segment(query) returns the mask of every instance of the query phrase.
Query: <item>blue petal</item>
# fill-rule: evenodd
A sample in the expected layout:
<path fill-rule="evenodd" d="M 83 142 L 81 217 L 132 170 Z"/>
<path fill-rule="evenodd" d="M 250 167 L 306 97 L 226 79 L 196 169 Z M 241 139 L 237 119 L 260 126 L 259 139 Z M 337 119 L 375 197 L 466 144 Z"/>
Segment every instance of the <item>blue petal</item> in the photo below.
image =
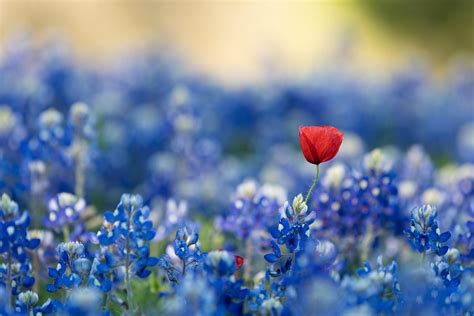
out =
<path fill-rule="evenodd" d="M 278 258 L 275 254 L 272 253 L 264 255 L 265 260 L 269 262 L 269 263 L 273 263 L 277 261 L 278 259 Z"/>
<path fill-rule="evenodd" d="M 449 232 L 444 232 L 446 233 L 442 233 L 439 237 L 439 240 L 438 241 L 442 243 L 443 243 L 449 240 L 451 236 L 451 233 Z"/>
<path fill-rule="evenodd" d="M 50 268 L 52 267 L 48 268 L 48 276 L 52 278 L 54 278 L 58 276 L 58 271 L 54 268 Z"/>

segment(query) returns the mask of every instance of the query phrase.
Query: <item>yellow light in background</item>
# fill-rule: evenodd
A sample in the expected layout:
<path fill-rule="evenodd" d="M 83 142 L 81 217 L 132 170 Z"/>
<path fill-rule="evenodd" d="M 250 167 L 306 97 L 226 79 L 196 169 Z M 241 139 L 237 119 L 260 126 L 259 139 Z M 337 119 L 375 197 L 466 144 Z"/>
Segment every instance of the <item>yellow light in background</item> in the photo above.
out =
<path fill-rule="evenodd" d="M 293 77 L 309 74 L 316 67 L 346 64 L 381 73 L 400 64 L 413 52 L 429 56 L 430 52 L 423 50 L 423 42 L 418 45 L 389 37 L 351 1 L 317 1 L 313 2 L 273 1 L 212 2 L 190 1 L 165 2 L 143 1 L 20 1 L 0 0 L 0 26 L 3 30 L 0 36 L 4 36 L 20 26 L 24 26 L 40 37 L 53 31 L 60 31 L 84 57 L 91 59 L 105 59 L 135 48 L 145 47 L 154 42 L 164 43 L 163 49 L 175 50 L 187 64 L 229 83 L 238 83 L 243 81 L 267 79 L 269 68 Z M 354 47 L 349 58 L 339 56 L 341 40 L 352 38 Z"/>

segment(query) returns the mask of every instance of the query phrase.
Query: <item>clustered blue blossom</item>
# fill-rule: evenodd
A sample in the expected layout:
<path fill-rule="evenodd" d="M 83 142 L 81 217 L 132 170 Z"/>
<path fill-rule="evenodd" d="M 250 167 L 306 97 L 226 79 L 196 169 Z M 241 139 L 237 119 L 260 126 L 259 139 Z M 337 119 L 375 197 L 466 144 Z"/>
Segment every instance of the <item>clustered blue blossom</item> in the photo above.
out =
<path fill-rule="evenodd" d="M 449 240 L 451 236 L 451 232 L 445 232 L 441 233 L 437 221 L 437 211 L 429 205 L 425 205 L 412 211 L 410 229 L 406 231 L 406 233 L 413 247 L 420 252 L 432 251 L 441 256 L 445 254 L 448 250 L 448 246 L 442 245 Z"/>
<path fill-rule="evenodd" d="M 348 277 L 342 280 L 342 286 L 348 289 L 351 294 L 349 299 L 350 303 L 357 304 L 367 303 L 378 313 L 390 313 L 394 312 L 399 297 L 400 287 L 397 277 L 397 265 L 394 261 L 389 266 L 384 266 L 383 259 L 380 255 L 377 259 L 377 268 L 373 269 L 370 263 L 366 262 L 364 268 L 358 269 L 359 278 L 355 277 Z"/>
<path fill-rule="evenodd" d="M 265 255 L 265 258 L 268 262 L 273 263 L 283 256 L 279 246 L 284 244 L 290 255 L 284 268 L 291 266 L 295 251 L 304 249 L 306 241 L 310 238 L 310 225 L 315 221 L 314 213 L 309 211 L 303 196 L 300 194 L 294 198 L 291 206 L 287 203 L 285 206 L 284 216 L 281 217 L 277 227 L 272 227 L 269 229 L 271 236 L 276 240 L 271 242 L 272 253 Z"/>
<path fill-rule="evenodd" d="M 457 70 L 443 89 L 417 69 L 408 69 L 376 84 L 341 72 L 313 74 L 311 80 L 231 90 L 189 74 L 162 52 L 149 50 L 112 67 L 86 67 L 74 60 L 65 43 L 53 42 L 33 47 L 27 39 L 12 38 L 0 60 L 0 190 L 3 194 L 0 203 L 0 315 L 154 315 L 158 313 L 169 315 L 404 315 L 419 311 L 425 314 L 474 315 L 474 176 L 472 136 L 473 73 L 465 69 Z M 296 126 L 311 122 L 330 122 L 346 131 L 339 156 L 321 167 L 321 180 L 306 201 L 303 194 L 308 188 L 310 173 L 294 143 Z M 396 147 L 374 148 L 382 139 L 406 148 L 412 138 L 422 142 L 404 152 Z M 18 204 L 30 210 L 21 212 Z"/>
<path fill-rule="evenodd" d="M 28 228 L 30 224 L 30 217 L 27 211 L 20 211 L 18 204 L 10 198 L 7 194 L 3 194 L 0 203 L 0 253 L 4 260 L 0 267 L 0 285 L 4 286 L 7 292 L 7 307 L 12 303 L 11 296 L 17 296 L 21 291 L 31 288 L 35 282 L 35 278 L 31 274 L 31 266 L 28 254 L 28 251 L 36 248 L 40 245 L 40 240 L 29 236 Z"/>
<path fill-rule="evenodd" d="M 62 192 L 56 196 L 51 199 L 48 203 L 48 215 L 45 217 L 44 222 L 45 227 L 55 230 L 60 230 L 67 226 L 79 225 L 81 224 L 79 220 L 81 215 L 85 211 L 86 205 L 85 200 L 81 198 L 76 197 L 75 195 L 70 193 Z"/>
<path fill-rule="evenodd" d="M 150 211 L 148 207 L 143 205 L 143 201 L 140 195 L 123 194 L 121 198 L 120 202 L 113 212 L 108 211 L 104 213 L 104 224 L 96 235 L 101 246 L 106 247 L 112 247 L 115 254 L 121 260 L 120 264 L 124 265 L 125 271 L 132 270 L 139 278 L 146 278 L 152 273 L 149 268 L 155 266 L 158 262 L 157 258 L 150 256 L 150 250 L 149 245 L 156 233 L 153 227 L 153 223 L 149 219 Z M 106 266 L 98 266 L 101 268 L 107 269 L 113 267 L 111 260 L 107 260 L 107 254 L 105 257 Z"/>
<path fill-rule="evenodd" d="M 266 230 L 275 224 L 273 214 L 277 210 L 283 207 L 283 204 L 286 199 L 286 193 L 284 188 L 277 186 L 268 184 L 264 185 L 259 188 L 257 183 L 253 180 L 246 180 L 237 187 L 234 200 L 228 212 L 225 213 L 224 216 L 217 218 L 215 226 L 219 229 L 232 233 L 244 241 L 260 230 Z"/>
<path fill-rule="evenodd" d="M 53 292 L 64 289 L 64 290 L 71 289 L 87 282 L 92 264 L 90 260 L 85 257 L 85 249 L 83 244 L 79 242 L 68 242 L 59 244 L 57 248 L 57 254 L 59 258 L 57 266 L 48 268 L 48 276 L 53 279 L 53 283 L 47 285 L 46 288 L 49 292 Z"/>

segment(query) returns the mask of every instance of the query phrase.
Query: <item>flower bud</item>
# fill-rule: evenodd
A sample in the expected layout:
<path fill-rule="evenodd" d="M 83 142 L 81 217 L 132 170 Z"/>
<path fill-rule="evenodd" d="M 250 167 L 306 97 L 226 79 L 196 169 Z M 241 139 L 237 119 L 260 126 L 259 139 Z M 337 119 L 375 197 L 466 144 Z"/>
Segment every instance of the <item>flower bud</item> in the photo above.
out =
<path fill-rule="evenodd" d="M 22 303 L 27 306 L 32 306 L 36 305 L 38 301 L 38 294 L 32 291 L 25 291 L 27 292 L 23 292 L 18 295 L 18 300 Z"/>
<path fill-rule="evenodd" d="M 297 215 L 305 215 L 308 207 L 307 206 L 301 193 L 295 197 L 294 198 L 292 204 L 293 209 Z"/>

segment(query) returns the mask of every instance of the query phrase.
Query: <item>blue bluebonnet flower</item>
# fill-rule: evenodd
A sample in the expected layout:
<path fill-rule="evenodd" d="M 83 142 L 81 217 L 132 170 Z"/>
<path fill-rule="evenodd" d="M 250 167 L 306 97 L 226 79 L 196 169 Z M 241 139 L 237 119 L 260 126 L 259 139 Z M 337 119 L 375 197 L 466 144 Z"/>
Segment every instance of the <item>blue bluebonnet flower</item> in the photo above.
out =
<path fill-rule="evenodd" d="M 30 238 L 27 230 L 30 223 L 30 217 L 28 211 L 20 212 L 17 203 L 11 200 L 9 196 L 3 193 L 1 200 L 0 207 L 0 253 L 6 253 L 13 258 L 21 263 L 25 262 L 28 257 L 26 251 L 28 249 L 34 249 L 39 246 L 40 239 Z"/>
<path fill-rule="evenodd" d="M 53 264 L 56 260 L 56 244 L 54 239 L 54 235 L 51 231 L 45 230 L 31 230 L 29 235 L 33 238 L 37 238 L 41 241 L 39 246 L 36 251 L 36 254 L 41 263 L 48 265 Z"/>
<path fill-rule="evenodd" d="M 43 112 L 42 112 L 38 119 L 38 138 L 42 144 L 47 144 L 52 147 L 55 148 L 66 145 L 65 141 L 66 133 L 64 126 L 64 119 L 62 114 L 57 109 L 51 108 Z"/>
<path fill-rule="evenodd" d="M 438 208 L 444 210 L 440 214 L 440 222 L 443 228 L 453 231 L 456 226 L 464 226 L 466 222 L 471 221 L 474 214 L 474 166 L 469 164 L 458 166 L 446 166 L 438 172 L 438 180 L 437 184 L 439 200 L 441 200 L 440 206 Z"/>
<path fill-rule="evenodd" d="M 57 266 L 48 268 L 48 276 L 53 279 L 53 283 L 47 284 L 46 289 L 50 292 L 54 292 L 58 290 L 71 289 L 87 283 L 92 264 L 91 260 L 85 257 L 85 249 L 83 244 L 78 242 L 68 242 L 59 244 L 57 248 L 57 254 L 59 258 Z"/>
<path fill-rule="evenodd" d="M 104 223 L 97 234 L 97 238 L 101 246 L 105 248 L 109 248 L 109 252 L 105 251 L 104 255 L 99 264 L 95 264 L 94 277 L 93 283 L 105 292 L 109 291 L 111 288 L 110 278 L 118 276 L 118 272 L 113 273 L 114 269 L 123 267 L 125 276 L 128 310 L 133 313 L 135 312 L 131 282 L 131 272 L 140 278 L 147 278 L 151 273 L 150 268 L 158 264 L 158 258 L 150 257 L 150 242 L 155 236 L 155 232 L 152 221 L 149 219 L 150 211 L 148 207 L 143 205 L 142 197 L 138 195 L 123 194 L 121 200 L 116 209 L 112 212 L 108 211 L 104 213 Z"/>
<path fill-rule="evenodd" d="M 217 251 L 213 251 L 208 253 L 205 258 L 204 265 L 205 270 L 215 274 L 219 276 L 229 276 L 233 275 L 237 268 L 234 255 L 233 255 L 227 251 L 223 250 L 219 250 Z"/>
<path fill-rule="evenodd" d="M 435 273 L 442 281 L 449 294 L 455 292 L 461 282 L 463 272 L 463 268 L 460 261 L 460 255 L 459 251 L 455 248 L 450 248 L 444 256 L 438 258 L 432 263 L 432 267 Z"/>
<path fill-rule="evenodd" d="M 3 287 L 4 286 L 0 287 L 0 313 L 4 314 L 6 315 L 9 310 L 9 309 L 6 298 L 7 297 L 5 292 L 6 292 L 5 288 Z"/>
<path fill-rule="evenodd" d="M 306 241 L 310 236 L 310 225 L 315 221 L 314 213 L 308 211 L 308 207 L 305 202 L 303 196 L 300 194 L 293 199 L 292 205 L 286 204 L 284 216 L 281 217 L 277 227 L 272 227 L 269 231 L 276 242 L 272 242 L 272 247 L 273 253 L 265 255 L 265 258 L 268 262 L 273 263 L 277 261 L 282 255 L 281 251 L 278 245 L 284 245 L 290 254 L 292 254 L 297 250 L 304 249 L 304 245 Z M 291 261 L 295 258 L 290 257 L 285 265 L 291 265 Z"/>
<path fill-rule="evenodd" d="M 270 277 L 268 273 L 261 272 L 256 276 L 256 280 L 261 279 L 257 282 L 255 282 L 255 286 L 251 289 L 249 289 L 247 301 L 249 311 L 254 312 L 258 311 L 260 306 L 264 300 L 269 299 L 271 292 L 267 288 L 270 283 L 271 285 Z"/>
<path fill-rule="evenodd" d="M 27 190 L 24 177 L 18 175 L 23 175 L 23 165 L 22 163 L 25 158 L 24 144 L 28 137 L 28 131 L 24 124 L 20 113 L 18 113 L 13 107 L 4 104 L 0 101 L 0 155 L 2 158 L 0 161 L 0 191 L 9 193 L 16 198 L 23 195 Z"/>
<path fill-rule="evenodd" d="M 164 208 L 159 207 L 157 211 L 153 210 L 151 216 L 158 225 L 156 229 L 156 240 L 162 240 L 169 236 L 173 231 L 181 227 L 185 226 L 188 221 L 187 217 L 188 213 L 188 203 L 185 201 L 180 201 L 178 202 L 173 199 L 168 199 Z"/>
<path fill-rule="evenodd" d="M 179 281 L 180 276 L 182 276 L 182 270 L 178 269 L 177 267 L 178 263 L 175 263 L 171 256 L 167 254 L 163 254 L 159 259 L 158 265 L 160 269 L 164 271 L 166 274 L 168 280 L 172 283 L 178 283 Z"/>
<path fill-rule="evenodd" d="M 211 290 L 205 276 L 193 273 L 188 273 L 181 281 L 177 287 L 174 295 L 163 298 L 163 314 L 175 316 L 190 314 L 202 316 L 207 315 L 217 315 L 217 309 L 215 293 Z"/>
<path fill-rule="evenodd" d="M 430 157 L 426 152 L 422 146 L 418 145 L 414 145 L 409 148 L 404 156 L 399 163 L 397 170 L 398 177 L 399 179 L 415 181 L 419 191 L 432 186 L 434 179 L 435 171 L 435 167 Z"/>
<path fill-rule="evenodd" d="M 93 137 L 94 131 L 92 126 L 93 120 L 92 122 L 91 111 L 88 105 L 82 102 L 77 102 L 72 104 L 69 112 L 69 118 L 70 124 L 74 134 L 78 137 L 84 139 L 89 139 Z"/>
<path fill-rule="evenodd" d="M 98 256 L 98 258 L 94 258 L 92 265 L 88 285 L 94 286 L 98 288 L 105 293 L 109 292 L 112 288 L 114 283 L 117 287 L 123 281 L 124 277 L 124 271 L 121 267 L 117 265 L 117 260 L 112 253 L 108 249 L 104 249 Z"/>
<path fill-rule="evenodd" d="M 448 250 L 448 246 L 443 246 L 443 244 L 449 240 L 451 236 L 450 232 L 441 233 L 441 232 L 438 226 L 437 217 L 437 211 L 429 205 L 424 205 L 421 207 L 417 208 L 412 211 L 412 215 L 410 228 L 405 231 L 412 246 L 420 253 L 431 251 L 439 255 L 444 255 Z"/>
<path fill-rule="evenodd" d="M 457 248 L 460 252 L 460 258 L 462 262 L 469 262 L 474 259 L 474 221 L 466 221 L 465 225 L 457 224 L 453 230 L 454 239 L 454 243 Z"/>
<path fill-rule="evenodd" d="M 363 293 L 360 305 L 345 308 L 347 297 L 356 297 L 352 288 L 338 289 L 338 278 L 350 273 L 358 263 L 378 249 L 404 260 L 403 270 L 412 270 L 417 257 L 398 246 L 391 250 L 393 240 L 400 242 L 401 227 L 410 220 L 408 212 L 416 205 L 429 204 L 438 208 L 437 227 L 452 233 L 449 244 L 452 248 L 439 258 L 433 258 L 434 280 L 428 280 L 421 291 L 414 280 L 407 278 L 404 299 L 422 302 L 399 310 L 465 315 L 473 312 L 472 286 L 473 232 L 472 216 L 474 212 L 472 166 L 446 167 L 434 175 L 432 162 L 419 147 L 411 148 L 404 157 L 394 150 L 388 154 L 394 161 L 386 164 L 380 151 L 371 152 L 359 169 L 360 141 L 346 148 L 349 154 L 329 169 L 308 208 L 317 212 L 317 218 L 309 228 L 319 241 L 292 233 L 295 215 L 285 215 L 278 226 L 277 206 L 258 198 L 277 196 L 260 188 L 252 198 L 236 196 L 229 210 L 226 205 L 233 184 L 261 169 L 262 180 L 283 181 L 288 192 L 301 192 L 307 179 L 288 137 L 300 123 L 329 122 L 358 134 L 371 147 L 385 139 L 406 147 L 410 139 L 417 139 L 430 151 L 472 162 L 472 90 L 473 82 L 472 69 L 454 69 L 443 86 L 430 79 L 430 72 L 414 66 L 375 83 L 350 75 L 343 70 L 316 73 L 302 82 L 280 82 L 272 86 L 230 90 L 180 70 L 160 52 L 150 51 L 135 55 L 122 64 L 97 68 L 76 63 L 66 45 L 52 42 L 36 46 L 21 38 L 5 42 L 0 68 L 0 187 L 20 202 L 29 202 L 41 217 L 44 213 L 43 201 L 59 192 L 73 192 L 79 199 L 84 196 L 85 186 L 84 170 L 95 157 L 92 113 L 99 114 L 100 124 L 98 132 L 102 150 L 97 155 L 99 165 L 88 184 L 93 200 L 106 205 L 112 201 L 114 193 L 129 188 L 144 188 L 147 200 L 189 197 L 190 209 L 202 209 L 206 217 L 225 208 L 224 221 L 216 226 L 236 236 L 237 241 L 250 239 L 255 261 L 246 260 L 247 266 L 263 269 L 263 260 L 255 255 L 260 245 L 251 234 L 274 226 L 276 239 L 264 246 L 273 250 L 265 256 L 273 265 L 266 273 L 269 281 L 246 300 L 255 304 L 250 312 L 293 314 L 324 313 L 369 315 L 379 311 L 375 299 Z M 137 217 L 136 228 L 134 216 L 106 215 L 99 251 L 86 245 L 85 219 L 75 220 L 73 225 L 81 230 L 80 234 L 72 233 L 70 240 L 84 241 L 84 253 L 67 268 L 85 283 L 105 292 L 122 288 L 122 282 L 130 271 L 145 277 L 154 261 L 149 255 L 151 231 L 146 212 L 142 212 L 144 223 Z M 243 289 L 231 259 L 214 255 L 204 269 L 190 270 L 184 279 L 179 279 L 180 271 L 175 275 L 174 314 L 228 314 L 248 311 L 241 306 Z M 31 287 L 34 261 L 28 259 L 28 242 L 17 236 L 7 244 L 21 244 L 14 263 L 1 265 L 0 272 L 2 286 L 10 271 L 14 296 Z M 431 234 L 425 231 L 422 218 L 414 219 L 415 232 L 407 232 L 416 249 L 443 254 L 448 243 L 439 241 L 448 238 L 430 224 Z M 44 311 L 33 306 L 35 312 L 47 313 L 47 307 L 59 313 L 95 314 L 100 303 L 82 295 L 98 306 L 73 307 L 69 302 L 47 301 Z M 190 224 L 179 206 L 167 213 L 157 238 L 161 240 L 178 228 Z M 13 220 L 1 218 L 1 243 L 13 228 L 4 226 L 5 221 L 23 226 L 28 220 L 19 215 Z M 356 285 L 370 293 L 380 274 L 372 272 Z M 49 262 L 53 243 L 49 236 L 40 250 L 40 262 Z M 0 285 L 0 313 L 4 313 L 5 289 Z M 29 304 L 26 295 L 17 302 L 22 314 Z M 179 238 L 179 249 L 190 250 L 186 238 Z M 159 261 L 167 270 L 175 258 Z M 35 214 L 31 214 L 35 228 L 40 229 Z M 124 251 L 127 237 L 133 251 Z M 31 240 L 39 236 L 28 232 L 25 238 Z M 124 269 L 127 256 L 133 268 Z M 337 305 L 342 309 L 327 310 L 329 305 Z M 274 272 L 282 278 L 269 278 Z M 324 279 L 330 273 L 336 280 Z M 9 255 L 1 250 L 3 259 Z"/>
<path fill-rule="evenodd" d="M 340 242 L 340 248 L 362 245 L 361 240 L 366 236 L 372 236 L 367 242 L 369 248 L 376 241 L 375 237 L 387 231 L 391 231 L 397 235 L 402 232 L 401 228 L 405 220 L 405 216 L 400 209 L 397 186 L 395 180 L 395 173 L 392 167 L 392 163 L 381 150 L 376 149 L 364 157 L 363 169 L 359 170 L 340 164 L 334 164 L 328 171 L 322 181 L 323 185 L 315 195 L 311 205 L 319 211 L 313 229 L 317 237 Z"/>
<path fill-rule="evenodd" d="M 124 263 L 126 269 L 132 269 L 139 278 L 146 278 L 152 272 L 147 268 L 155 266 L 159 259 L 149 256 L 149 244 L 155 235 L 153 224 L 149 219 L 150 211 L 148 207 L 143 205 L 143 201 L 140 195 L 135 195 L 123 194 L 121 200 L 114 212 L 109 211 L 104 213 L 104 223 L 97 234 L 98 240 L 101 246 L 109 246 L 113 245 L 114 253 L 121 262 L 122 266 Z"/>
<path fill-rule="evenodd" d="M 54 301 L 48 298 L 43 305 L 38 305 L 39 298 L 37 293 L 32 291 L 27 291 L 19 294 L 16 301 L 16 307 L 15 305 L 14 315 L 49 315 L 53 314 L 56 310 Z"/>
<path fill-rule="evenodd" d="M 13 296 L 17 296 L 21 292 L 32 288 L 32 287 L 36 281 L 35 277 L 33 275 L 32 267 L 29 261 L 22 263 L 14 262 L 9 267 L 7 262 L 0 265 L 0 285 L 7 287 L 8 278 L 10 278 L 11 292 Z"/>
<path fill-rule="evenodd" d="M 45 163 L 41 160 L 32 160 L 28 163 L 29 179 L 30 191 L 33 196 L 41 196 L 45 193 L 49 186 L 49 180 L 47 174 L 47 168 Z"/>
<path fill-rule="evenodd" d="M 348 297 L 349 303 L 357 305 L 367 303 L 378 313 L 392 313 L 396 310 L 399 297 L 400 288 L 397 277 L 397 264 L 393 261 L 390 265 L 386 266 L 383 265 L 382 257 L 380 255 L 377 259 L 377 268 L 373 269 L 368 261 L 366 262 L 365 267 L 358 270 L 359 278 L 353 277 L 345 277 L 342 282 L 342 286 L 348 290 L 351 295 Z"/>
<path fill-rule="evenodd" d="M 235 256 L 227 251 L 222 250 L 208 252 L 204 261 L 204 271 L 208 271 L 208 281 L 214 290 L 216 297 L 216 304 L 219 309 L 224 309 L 227 313 L 242 314 L 244 301 L 248 293 L 248 289 L 244 288 L 242 279 L 237 279 L 234 275 L 237 269 L 237 265 Z"/>
<path fill-rule="evenodd" d="M 189 232 L 187 228 L 185 227 L 177 230 L 175 239 L 173 244 L 174 250 L 176 256 L 181 259 L 182 263 L 182 274 L 184 275 L 187 267 L 192 267 L 197 265 L 202 256 L 198 242 L 199 236 L 196 232 Z"/>
<path fill-rule="evenodd" d="M 48 204 L 48 215 L 45 217 L 44 222 L 45 226 L 54 230 L 59 231 L 63 230 L 67 226 L 72 226 L 78 224 L 81 214 L 85 211 L 86 205 L 85 200 L 77 197 L 71 193 L 64 192 L 60 193 L 51 199 Z"/>
<path fill-rule="evenodd" d="M 205 257 L 203 265 L 205 269 L 192 270 L 180 279 L 178 283 L 173 287 L 173 291 L 164 297 L 163 306 L 163 311 L 171 315 L 181 315 L 184 313 L 190 313 L 198 315 L 210 315 L 242 314 L 244 301 L 248 292 L 243 286 L 243 280 L 237 279 L 234 274 L 237 268 L 236 260 L 234 255 L 223 250 L 209 252 Z"/>
<path fill-rule="evenodd" d="M 270 277 L 270 273 L 261 271 L 255 278 L 255 284 L 254 288 L 249 290 L 247 299 L 249 311 L 255 313 L 259 312 L 265 315 L 281 315 L 285 308 L 281 302 L 285 300 L 285 294 L 286 287 L 282 281 L 276 281 Z"/>
<path fill-rule="evenodd" d="M 75 171 L 74 176 L 75 180 L 74 187 L 74 191 L 78 197 L 84 197 L 85 183 L 86 180 L 85 175 L 86 168 L 91 159 L 90 154 L 90 144 L 94 137 L 93 121 L 91 115 L 88 105 L 82 102 L 76 102 L 71 106 L 69 114 L 69 121 L 72 137 L 72 142 L 70 146 L 68 154 L 72 157 L 75 165 Z"/>
<path fill-rule="evenodd" d="M 13 131 L 14 132 L 16 128 L 18 133 L 19 120 L 17 116 L 12 110 L 9 106 L 3 105 L 1 106 L 0 107 L 0 138 L 2 141 L 2 143 L 6 141 L 7 138 L 11 136 Z"/>
<path fill-rule="evenodd" d="M 173 283 L 177 283 L 180 277 L 183 277 L 189 271 L 196 271 L 200 269 L 206 254 L 201 252 L 198 233 L 192 231 L 187 227 L 183 227 L 177 230 L 172 246 L 170 244 L 166 249 L 166 253 L 159 258 L 159 266 L 167 275 L 169 281 Z"/>
<path fill-rule="evenodd" d="M 327 240 L 318 240 L 310 239 L 306 244 L 304 248 L 296 254 L 295 261 L 295 267 L 298 272 L 303 278 L 309 274 L 320 274 L 325 271 L 329 271 L 333 266 L 336 260 L 337 253 L 335 245 L 331 241 Z"/>
<path fill-rule="evenodd" d="M 0 203 L 0 253 L 5 259 L 5 263 L 1 265 L 0 274 L 0 283 L 6 287 L 8 307 L 12 304 L 11 295 L 16 295 L 24 289 L 30 288 L 35 283 L 35 278 L 30 275 L 31 266 L 30 265 L 27 250 L 33 250 L 39 246 L 40 240 L 35 238 L 31 238 L 28 231 L 30 220 L 29 213 L 26 211 L 21 212 L 16 202 L 11 200 L 8 195 L 3 194 Z"/>
<path fill-rule="evenodd" d="M 246 180 L 238 186 L 231 207 L 224 216 L 217 218 L 215 225 L 218 229 L 235 234 L 240 240 L 245 240 L 251 236 L 251 234 L 260 230 L 266 230 L 271 226 L 276 224 L 275 218 L 281 209 L 286 198 L 286 191 L 281 187 L 267 184 L 259 187 L 255 181 L 251 180 Z"/>
<path fill-rule="evenodd" d="M 277 299 L 272 297 L 271 298 L 265 299 L 260 305 L 259 309 L 259 313 L 263 315 L 273 315 L 277 316 L 281 315 L 283 310 L 283 306 L 281 302 Z"/>
<path fill-rule="evenodd" d="M 15 310 L 16 313 L 20 314 L 31 315 L 35 306 L 38 302 L 39 299 L 37 293 L 36 293 L 32 291 L 27 291 L 19 294 L 17 300 Z"/>

